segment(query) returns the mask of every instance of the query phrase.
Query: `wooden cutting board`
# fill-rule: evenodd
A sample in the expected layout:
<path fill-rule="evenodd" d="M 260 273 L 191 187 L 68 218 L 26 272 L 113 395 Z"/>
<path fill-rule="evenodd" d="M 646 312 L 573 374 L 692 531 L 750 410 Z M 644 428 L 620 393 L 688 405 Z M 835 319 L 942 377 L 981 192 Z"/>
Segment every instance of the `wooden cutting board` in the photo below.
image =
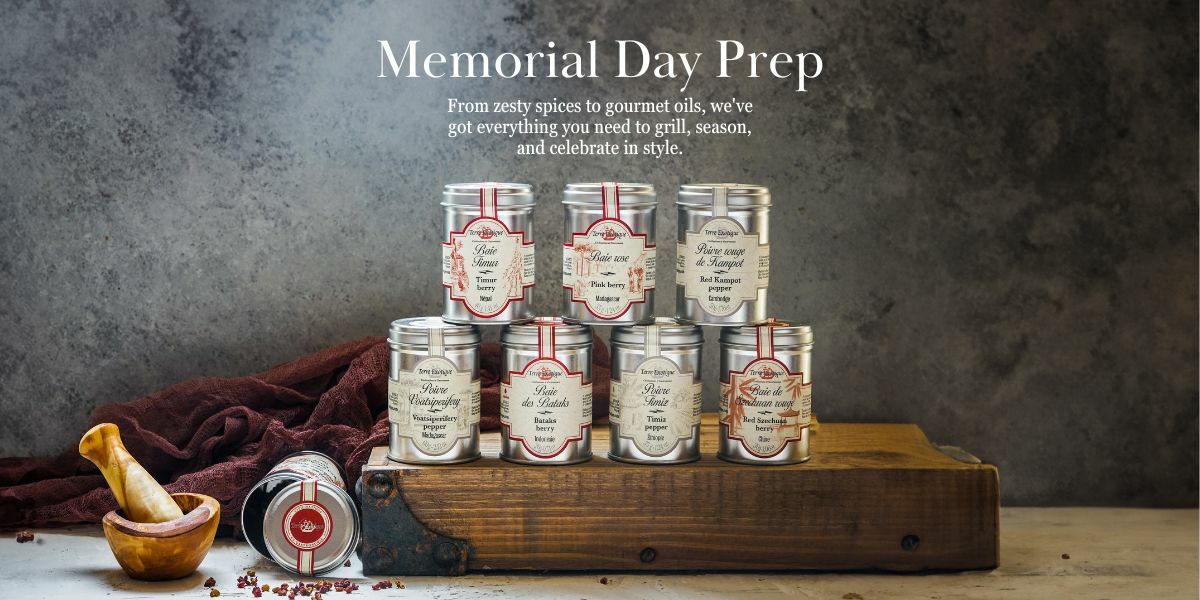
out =
<path fill-rule="evenodd" d="M 916 425 L 822 423 L 812 437 L 813 458 L 803 465 L 766 467 L 733 464 L 716 459 L 717 416 L 706 413 L 702 422 L 702 458 L 694 463 L 670 466 L 633 465 L 607 460 L 608 426 L 594 425 L 592 461 L 574 466 L 521 466 L 498 460 L 499 433 L 483 434 L 483 459 L 455 466 L 413 466 L 388 461 L 385 447 L 376 448 L 364 470 L 359 489 L 363 504 L 363 565 L 367 575 L 457 574 L 485 570 L 709 570 L 876 569 L 894 571 L 991 568 L 997 565 L 999 492 L 998 470 L 956 448 L 934 447 Z"/>

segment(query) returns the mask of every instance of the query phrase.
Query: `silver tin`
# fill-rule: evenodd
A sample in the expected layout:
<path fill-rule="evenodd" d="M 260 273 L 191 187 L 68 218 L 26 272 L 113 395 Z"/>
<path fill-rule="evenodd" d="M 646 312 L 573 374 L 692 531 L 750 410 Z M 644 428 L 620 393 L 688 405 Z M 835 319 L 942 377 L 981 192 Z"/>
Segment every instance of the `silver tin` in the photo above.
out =
<path fill-rule="evenodd" d="M 681 185 L 676 202 L 678 210 L 677 283 L 676 317 L 682 320 L 699 324 L 729 326 L 761 323 L 767 318 L 767 289 L 770 267 L 769 240 L 769 215 L 771 197 L 768 189 L 758 185 L 719 183 Z"/>
<path fill-rule="evenodd" d="M 307 576 L 324 573 L 341 566 L 356 549 L 360 534 L 360 523 L 357 508 L 346 488 L 345 477 L 338 464 L 328 456 L 314 451 L 301 451 L 288 456 L 275 465 L 266 476 L 251 488 L 243 504 L 241 522 L 245 536 L 255 550 L 292 572 Z"/>
<path fill-rule="evenodd" d="M 700 420 L 702 405 L 702 350 L 704 337 L 700 327 L 661 317 L 649 325 L 637 325 L 614 328 L 611 338 L 612 358 L 612 391 L 609 410 L 610 426 L 610 459 L 633 463 L 674 464 L 690 462 L 699 458 Z"/>
<path fill-rule="evenodd" d="M 609 325 L 647 322 L 653 318 L 656 263 L 655 223 L 657 201 L 653 185 L 637 183 L 571 183 L 566 186 L 563 199 L 565 220 L 563 255 L 563 313 L 566 318 L 580 323 Z"/>
<path fill-rule="evenodd" d="M 480 382 L 479 375 L 480 332 L 476 326 L 450 324 L 437 317 L 419 317 L 396 320 L 392 323 L 389 332 L 390 363 L 389 374 L 389 458 L 401 462 L 419 464 L 446 464 L 466 462 L 479 457 Z"/>
<path fill-rule="evenodd" d="M 579 463 L 591 459 L 592 375 L 592 333 L 588 326 L 568 323 L 558 318 L 539 318 L 530 323 L 510 325 L 504 328 L 501 337 L 502 364 L 501 393 L 501 458 L 515 463 L 558 465 Z"/>
<path fill-rule="evenodd" d="M 443 194 L 442 280 L 443 290 L 443 319 L 449 322 L 502 324 L 527 320 L 533 317 L 529 304 L 530 289 L 534 284 L 534 262 L 533 213 L 535 202 L 529 185 L 514 183 L 464 183 L 446 185 Z"/>
<path fill-rule="evenodd" d="M 757 326 L 723 328 L 720 337 L 720 431 L 718 457 L 731 462 L 774 465 L 799 463 L 809 459 L 809 426 L 811 419 L 811 359 L 813 336 L 811 327 L 772 320 Z"/>

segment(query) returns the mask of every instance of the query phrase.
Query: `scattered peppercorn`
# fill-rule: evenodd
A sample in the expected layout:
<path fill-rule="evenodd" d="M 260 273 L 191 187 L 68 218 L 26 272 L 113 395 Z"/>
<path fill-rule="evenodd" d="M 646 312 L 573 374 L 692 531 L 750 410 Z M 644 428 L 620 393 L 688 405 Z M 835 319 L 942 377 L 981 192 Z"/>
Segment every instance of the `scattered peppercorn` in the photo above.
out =
<path fill-rule="evenodd" d="M 246 577 L 251 577 L 249 578 L 255 577 L 255 572 L 253 569 L 250 569 L 246 570 Z"/>
<path fill-rule="evenodd" d="M 352 566 L 351 560 L 349 559 L 347 559 L 343 564 L 344 567 L 348 567 Z"/>
<path fill-rule="evenodd" d="M 394 586 L 398 589 L 405 589 L 405 585 L 402 580 L 398 579 L 394 579 L 393 582 Z"/>
<path fill-rule="evenodd" d="M 215 588 L 211 588 L 210 591 L 209 596 L 212 597 L 216 597 L 220 596 L 220 591 Z"/>
<path fill-rule="evenodd" d="M 208 577 L 203 584 L 204 587 L 213 588 L 216 584 L 216 580 L 212 577 Z"/>
<path fill-rule="evenodd" d="M 1062 560 L 1063 559 L 1066 560 L 1070 559 L 1070 555 L 1066 553 L 1065 553 L 1061 555 Z"/>
<path fill-rule="evenodd" d="M 609 581 L 607 577 L 602 577 L 599 579 L 599 583 L 603 585 L 608 585 Z"/>
<path fill-rule="evenodd" d="M 265 583 L 261 585 L 261 590 L 265 592 L 266 591 L 270 591 L 270 587 L 269 584 L 265 584 Z"/>

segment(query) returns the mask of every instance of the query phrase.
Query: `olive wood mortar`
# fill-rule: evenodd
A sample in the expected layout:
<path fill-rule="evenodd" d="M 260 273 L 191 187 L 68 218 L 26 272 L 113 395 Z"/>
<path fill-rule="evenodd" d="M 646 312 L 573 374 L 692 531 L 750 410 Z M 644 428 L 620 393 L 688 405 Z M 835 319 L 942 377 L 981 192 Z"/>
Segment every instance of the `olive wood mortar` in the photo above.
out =
<path fill-rule="evenodd" d="M 117 426 L 103 422 L 89 430 L 80 441 L 79 453 L 99 467 L 122 510 L 105 514 L 102 522 L 106 538 L 118 562 L 129 576 L 143 580 L 165 580 L 181 578 L 193 573 L 206 555 L 213 541 L 219 523 L 220 507 L 216 500 L 208 496 L 190 493 L 168 494 L 123 446 Z"/>
<path fill-rule="evenodd" d="M 138 523 L 126 519 L 120 511 L 110 511 L 103 519 L 103 528 L 110 547 L 119 564 L 129 576 L 136 579 L 156 581 L 182 578 L 193 573 L 203 560 L 211 546 L 219 523 L 220 505 L 214 498 L 202 494 L 178 493 L 170 496 L 184 513 L 179 519 L 160 523 Z"/>

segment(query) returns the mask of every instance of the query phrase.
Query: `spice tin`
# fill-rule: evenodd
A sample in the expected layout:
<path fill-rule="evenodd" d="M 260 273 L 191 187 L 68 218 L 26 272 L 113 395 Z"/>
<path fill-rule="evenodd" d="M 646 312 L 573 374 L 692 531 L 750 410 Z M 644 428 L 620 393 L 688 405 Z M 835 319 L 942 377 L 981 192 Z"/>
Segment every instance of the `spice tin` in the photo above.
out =
<path fill-rule="evenodd" d="M 436 316 L 395 320 L 391 325 L 389 333 L 390 361 L 388 394 L 389 426 L 388 458 L 405 463 L 442 464 L 466 462 L 479 457 L 480 382 L 479 375 L 480 334 L 477 326 L 449 324 Z"/>
<path fill-rule="evenodd" d="M 720 432 L 718 457 L 733 462 L 756 464 L 792 464 L 808 460 L 812 387 L 811 358 L 813 335 L 810 327 L 771 320 L 763 325 L 722 329 L 720 338 L 721 360 Z"/>
<path fill-rule="evenodd" d="M 565 220 L 565 242 L 563 248 L 563 291 L 564 315 L 571 320 L 589 324 L 620 324 L 645 322 L 653 318 L 656 263 L 655 222 L 657 203 L 653 185 L 633 183 L 571 183 L 564 190 Z"/>
<path fill-rule="evenodd" d="M 534 201 L 529 185 L 515 183 L 467 183 L 445 185 L 443 198 L 444 224 L 442 244 L 443 319 L 456 323 L 483 323 L 500 324 L 528 320 L 533 316 L 528 304 L 530 289 L 534 284 L 535 248 L 532 232 Z"/>
<path fill-rule="evenodd" d="M 672 319 L 659 318 L 653 324 L 617 327 L 612 332 L 612 392 L 609 411 L 611 433 L 609 457 L 622 462 L 668 464 L 689 462 L 699 458 L 700 419 L 702 403 L 701 354 L 704 338 L 701 328 L 693 325 L 679 323 Z"/>
<path fill-rule="evenodd" d="M 324 454 L 313 451 L 302 451 L 286 457 L 272 468 L 265 477 L 252 487 L 244 502 L 241 517 L 244 534 L 255 550 L 292 572 L 307 576 L 324 573 L 340 566 L 356 549 L 360 533 L 360 523 L 357 509 L 346 488 L 344 475 L 336 462 Z"/>
<path fill-rule="evenodd" d="M 769 240 L 769 213 L 771 202 L 769 190 L 761 185 L 727 184 L 681 185 L 678 193 L 677 298 L 676 316 L 682 320 L 696 323 L 728 326 L 760 323 L 766 319 L 770 263 Z"/>
<path fill-rule="evenodd" d="M 502 363 L 501 398 L 501 459 L 527 464 L 571 464 L 587 461 L 592 457 L 591 446 L 592 395 L 591 368 L 592 335 L 589 326 L 570 324 L 559 318 L 540 318 L 530 323 L 509 325 L 503 331 L 501 337 Z"/>

